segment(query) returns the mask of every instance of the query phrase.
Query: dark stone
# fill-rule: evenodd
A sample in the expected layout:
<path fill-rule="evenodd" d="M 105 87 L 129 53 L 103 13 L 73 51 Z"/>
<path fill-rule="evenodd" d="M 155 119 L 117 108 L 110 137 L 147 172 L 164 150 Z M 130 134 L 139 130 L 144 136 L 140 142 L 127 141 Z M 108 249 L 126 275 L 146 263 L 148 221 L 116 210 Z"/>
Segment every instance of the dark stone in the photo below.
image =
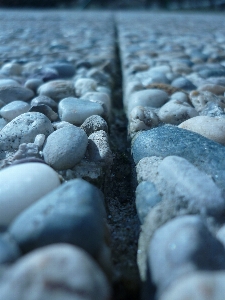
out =
<path fill-rule="evenodd" d="M 7 233 L 5 234 L 1 234 L 0 237 L 0 264 L 10 263 L 14 261 L 21 255 L 20 252 L 19 248 L 13 239 L 11 239 L 9 235 Z"/>
<path fill-rule="evenodd" d="M 38 96 L 32 99 L 31 104 L 31 106 L 35 106 L 43 104 L 47 105 L 52 108 L 56 113 L 58 109 L 58 105 L 57 102 L 50 98 L 50 97 L 43 95 L 39 95 L 41 96 Z"/>
<path fill-rule="evenodd" d="M 69 63 L 57 62 L 58 63 L 53 63 L 46 65 L 46 67 L 55 69 L 57 71 L 59 79 L 60 78 L 67 78 L 71 77 L 75 75 L 75 67 L 74 65 Z"/>
<path fill-rule="evenodd" d="M 49 121 L 56 121 L 58 118 L 58 114 L 53 111 L 49 106 L 44 104 L 39 104 L 41 105 L 32 106 L 29 110 L 29 112 L 39 112 L 43 114 L 51 120 Z"/>

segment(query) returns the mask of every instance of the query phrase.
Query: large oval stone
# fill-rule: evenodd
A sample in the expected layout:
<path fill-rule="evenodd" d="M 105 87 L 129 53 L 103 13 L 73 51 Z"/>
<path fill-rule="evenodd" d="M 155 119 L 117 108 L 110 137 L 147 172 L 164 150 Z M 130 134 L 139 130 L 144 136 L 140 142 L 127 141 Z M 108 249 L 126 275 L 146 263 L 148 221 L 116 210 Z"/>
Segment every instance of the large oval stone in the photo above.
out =
<path fill-rule="evenodd" d="M 16 216 L 25 209 L 40 198 L 54 189 L 60 185 L 60 181 L 57 173 L 53 169 L 46 165 L 41 163 L 25 163 L 12 166 L 4 169 L 0 171 L 0 180 L 1 184 L 0 193 L 0 226 L 4 225 L 5 226 L 9 225 Z"/>

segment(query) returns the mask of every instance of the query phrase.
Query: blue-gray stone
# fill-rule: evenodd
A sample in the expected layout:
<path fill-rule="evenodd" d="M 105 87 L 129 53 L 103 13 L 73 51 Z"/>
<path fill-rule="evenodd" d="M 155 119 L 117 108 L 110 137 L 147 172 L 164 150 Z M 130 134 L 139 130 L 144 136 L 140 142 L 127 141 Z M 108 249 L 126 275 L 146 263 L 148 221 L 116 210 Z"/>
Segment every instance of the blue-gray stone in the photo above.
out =
<path fill-rule="evenodd" d="M 134 161 L 137 164 L 143 157 L 157 156 L 164 157 L 174 155 L 182 157 L 186 159 L 198 168 L 208 174 L 211 175 L 216 184 L 223 189 L 225 189 L 225 147 L 196 133 L 170 125 L 165 125 L 156 128 L 138 133 L 134 138 L 132 142 L 132 153 Z"/>
<path fill-rule="evenodd" d="M 199 73 L 198 73 L 201 77 L 205 78 L 212 77 L 216 77 L 225 76 L 225 67 L 222 66 L 218 68 L 211 68 L 199 71 Z"/>
<path fill-rule="evenodd" d="M 96 258 L 103 242 L 104 234 L 104 223 L 105 211 L 102 193 L 96 187 L 81 179 L 75 179 L 65 183 L 50 193 L 43 197 L 34 204 L 29 207 L 18 216 L 9 228 L 9 232 L 18 244 L 22 251 L 24 253 L 45 245 L 56 243 L 68 243 L 76 245 L 82 248 Z"/>
<path fill-rule="evenodd" d="M 61 78 L 68 78 L 74 76 L 75 72 L 75 66 L 69 63 L 57 62 L 56 63 L 52 63 L 47 65 L 47 67 L 52 68 L 57 70 L 60 79 Z"/>
<path fill-rule="evenodd" d="M 176 79 L 171 83 L 171 86 L 181 89 L 189 91 L 193 90 L 197 88 L 191 81 L 184 77 L 180 77 Z"/>
<path fill-rule="evenodd" d="M 10 238 L 8 234 L 1 234 L 0 237 L 0 264 L 10 263 L 14 261 L 20 256 L 20 252 L 19 248 L 14 241 Z"/>
<path fill-rule="evenodd" d="M 145 181 L 143 181 L 137 186 L 136 193 L 136 207 L 139 219 L 142 224 L 144 223 L 144 220 L 151 208 L 153 207 L 162 200 L 162 199 L 153 183 Z"/>

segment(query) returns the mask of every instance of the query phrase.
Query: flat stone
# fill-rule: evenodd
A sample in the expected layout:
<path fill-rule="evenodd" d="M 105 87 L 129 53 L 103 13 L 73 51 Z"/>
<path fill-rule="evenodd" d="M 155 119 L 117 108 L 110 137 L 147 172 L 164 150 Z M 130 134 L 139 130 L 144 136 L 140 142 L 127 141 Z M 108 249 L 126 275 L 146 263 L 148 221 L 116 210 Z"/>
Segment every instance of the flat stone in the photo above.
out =
<path fill-rule="evenodd" d="M 0 115 L 8 121 L 8 122 L 11 121 L 18 116 L 29 111 L 30 105 L 27 103 L 26 102 L 17 100 L 18 101 L 13 101 L 3 107 L 0 111 Z"/>
<path fill-rule="evenodd" d="M 172 300 L 170 299 L 177 300 L 207 300 L 211 299 L 216 300 L 223 300 L 224 295 L 225 291 L 224 283 L 225 277 L 225 272 L 219 271 L 221 272 L 212 272 L 200 271 L 181 278 L 172 285 L 158 300 Z"/>
<path fill-rule="evenodd" d="M 183 216 L 174 219 L 168 222 L 155 231 L 148 248 L 149 267 L 151 271 L 152 279 L 158 289 L 158 293 L 160 293 L 177 279 L 196 270 L 221 270 L 225 268 L 225 259 L 223 246 L 209 231 L 199 216 Z"/>
<path fill-rule="evenodd" d="M 46 83 L 40 86 L 38 90 L 38 94 L 47 96 L 58 102 L 62 99 L 67 97 L 71 97 L 75 96 L 74 86 L 72 82 L 64 80 L 55 80 Z"/>
<path fill-rule="evenodd" d="M 181 102 L 178 100 L 170 100 L 159 109 L 158 116 L 159 118 L 162 122 L 175 125 L 179 125 L 181 123 L 186 120 L 194 117 L 198 115 L 198 112 L 191 106 L 187 103 L 185 102 Z"/>
<path fill-rule="evenodd" d="M 135 136 L 132 142 L 132 153 L 134 161 L 136 164 L 144 157 L 156 156 L 165 157 L 172 155 L 180 156 L 186 159 L 195 166 L 209 175 L 211 175 L 216 184 L 221 188 L 225 189 L 225 161 L 222 159 L 225 155 L 225 151 L 224 146 L 218 144 L 196 133 L 170 125 L 166 125 L 159 127 L 146 131 L 142 131 Z"/>
<path fill-rule="evenodd" d="M 78 127 L 71 125 L 57 130 L 49 135 L 44 146 L 43 153 L 44 159 L 46 163 L 47 163 L 55 169 L 60 170 L 68 169 L 74 167 L 84 156 L 86 151 L 88 140 L 86 133 Z"/>
<path fill-rule="evenodd" d="M 16 241 L 13 241 L 8 234 L 1 234 L 0 237 L 0 265 L 5 264 L 11 263 L 13 262 L 20 257 L 21 254 L 19 249 L 15 242 Z"/>
<path fill-rule="evenodd" d="M 44 115 L 40 113 L 36 112 L 29 112 L 21 115 L 17 117 L 10 122 L 1 130 L 0 135 L 0 150 L 5 150 L 3 151 L 18 149 L 20 144 L 34 142 L 35 137 L 39 134 L 43 134 L 47 136 L 54 131 L 51 123 L 49 119 Z"/>
<path fill-rule="evenodd" d="M 66 121 L 72 124 L 76 125 L 80 125 L 89 117 L 93 115 L 100 115 L 100 116 L 104 114 L 104 110 L 101 104 L 99 103 L 94 102 L 87 100 L 70 97 L 64 99 L 60 101 L 58 110 L 59 114 L 59 118 L 63 121 Z"/>
<path fill-rule="evenodd" d="M 88 136 L 93 133 L 97 131 L 102 130 L 108 133 L 108 127 L 107 123 L 101 116 L 97 115 L 92 115 L 85 120 L 80 127 L 81 128 L 85 131 Z"/>
<path fill-rule="evenodd" d="M 137 186 L 136 191 L 136 201 L 135 199 L 136 207 L 139 219 L 142 224 L 144 223 L 144 220 L 147 215 L 152 207 L 153 207 L 162 200 L 162 199 L 153 183 L 147 181 L 143 181 Z"/>
<path fill-rule="evenodd" d="M 102 271 L 92 258 L 84 251 L 80 248 L 65 244 L 59 244 L 42 248 L 31 253 L 23 257 L 5 272 L 0 284 L 0 296 L 2 299 L 13 300 L 16 294 L 17 299 L 30 300 L 31 298 L 39 300 L 40 299 L 44 300 L 55 299 L 61 300 L 82 299 L 92 300 L 96 299 L 96 295 L 99 300 L 106 300 L 110 298 L 110 288 L 106 277 Z"/>
<path fill-rule="evenodd" d="M 0 226 L 7 226 L 14 220 L 17 215 L 33 203 L 60 185 L 60 181 L 57 173 L 53 169 L 48 166 L 44 164 L 36 163 L 26 163 L 8 167 L 0 171 L 0 180 L 2 184 L 0 191 Z"/>
<path fill-rule="evenodd" d="M 45 67 L 56 69 L 60 78 L 68 78 L 74 76 L 76 70 L 74 65 L 70 63 L 62 62 L 54 62 L 56 63 L 47 64 Z"/>
<path fill-rule="evenodd" d="M 21 86 L 15 85 L 14 86 L 10 85 L 5 85 L 7 86 L 0 86 L 0 99 L 6 103 L 7 104 L 11 102 L 16 100 L 27 101 L 31 100 L 34 96 L 34 92 L 31 90 Z"/>
<path fill-rule="evenodd" d="M 158 108 L 165 104 L 168 99 L 168 94 L 162 90 L 156 89 L 145 89 L 147 90 L 138 91 L 132 94 L 129 100 L 128 105 L 128 114 L 131 112 L 134 107 L 139 106 L 144 106 Z"/>
<path fill-rule="evenodd" d="M 102 193 L 96 187 L 81 179 L 74 179 L 63 184 L 58 188 L 40 199 L 20 214 L 10 226 L 9 231 L 12 236 L 18 244 L 23 252 L 27 252 L 39 247 L 50 244 L 63 242 L 73 244 L 82 248 L 96 258 L 103 244 L 104 236 L 104 223 L 105 211 Z"/>
<path fill-rule="evenodd" d="M 197 116 L 195 117 L 185 121 L 177 127 L 181 128 L 195 132 L 207 138 L 223 145 L 225 145 L 225 118 L 214 117 L 204 116 Z"/>

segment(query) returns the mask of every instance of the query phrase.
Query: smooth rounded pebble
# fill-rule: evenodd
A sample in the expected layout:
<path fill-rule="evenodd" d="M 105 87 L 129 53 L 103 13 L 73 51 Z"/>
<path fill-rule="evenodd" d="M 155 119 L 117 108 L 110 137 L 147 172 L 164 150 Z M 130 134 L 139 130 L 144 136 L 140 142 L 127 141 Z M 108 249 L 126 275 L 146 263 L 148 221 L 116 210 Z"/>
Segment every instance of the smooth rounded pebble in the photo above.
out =
<path fill-rule="evenodd" d="M 27 101 L 31 100 L 34 96 L 34 92 L 31 90 L 21 86 L 16 85 L 12 86 L 11 85 L 8 85 L 4 86 L 0 86 L 0 99 L 4 101 L 7 104 L 11 102 L 16 100 Z"/>
<path fill-rule="evenodd" d="M 190 91 L 196 89 L 196 87 L 191 81 L 184 77 L 180 77 L 176 79 L 171 83 L 171 86 L 181 89 L 185 90 L 186 91 Z"/>
<path fill-rule="evenodd" d="M 217 300 L 224 300 L 225 288 L 224 284 L 225 278 L 225 272 L 221 271 L 213 272 L 206 272 L 195 272 L 187 276 L 181 278 L 172 285 L 158 300 L 212 300 L 210 299 Z"/>
<path fill-rule="evenodd" d="M 199 113 L 202 111 L 209 102 L 213 102 L 217 104 L 223 108 L 225 107 L 224 103 L 221 101 L 220 97 L 219 97 L 208 91 L 194 91 L 189 94 L 190 100 L 192 104 Z"/>
<path fill-rule="evenodd" d="M 75 72 L 75 66 L 69 63 L 63 62 L 57 62 L 49 64 L 48 64 L 44 67 L 56 69 L 60 78 L 68 78 L 74 76 Z"/>
<path fill-rule="evenodd" d="M 102 130 L 108 133 L 108 127 L 107 123 L 101 116 L 97 115 L 93 115 L 89 117 L 83 122 L 83 124 L 79 127 L 81 128 L 85 131 L 88 136 L 93 133 L 97 131 Z"/>
<path fill-rule="evenodd" d="M 36 112 L 29 112 L 20 115 L 7 124 L 0 132 L 0 144 L 1 150 L 11 150 L 18 149 L 20 144 L 25 143 L 30 143 L 34 142 L 35 137 L 39 134 L 43 134 L 46 136 L 53 132 L 53 127 L 49 119 L 44 115 L 40 113 Z"/>
<path fill-rule="evenodd" d="M 8 225 L 14 220 L 17 215 L 33 203 L 60 185 L 60 181 L 57 173 L 53 169 L 48 166 L 44 164 L 36 163 L 26 163 L 24 164 L 16 165 L 4 169 L 0 171 L 0 180 L 1 184 L 0 195 L 0 225 Z"/>
<path fill-rule="evenodd" d="M 75 88 L 76 96 L 80 97 L 89 92 L 95 92 L 97 87 L 97 83 L 94 79 L 88 78 L 81 78 L 77 80 L 74 85 Z"/>
<path fill-rule="evenodd" d="M 30 78 L 32 79 L 28 79 L 24 84 L 25 87 L 32 90 L 35 94 L 36 93 L 38 88 L 44 83 L 42 79 L 36 78 Z"/>
<path fill-rule="evenodd" d="M 17 63 L 10 62 L 5 64 L 1 67 L 1 68 L 0 72 L 7 75 L 14 76 L 20 76 L 22 71 L 22 65 L 21 65 Z"/>
<path fill-rule="evenodd" d="M 29 111 L 30 105 L 27 103 L 23 101 L 19 101 L 19 100 L 17 101 L 13 101 L 10 103 L 4 106 L 0 111 L 0 115 L 8 121 L 10 121 L 17 117 L 18 116 Z"/>
<path fill-rule="evenodd" d="M 47 96 L 58 102 L 62 99 L 68 97 L 72 96 L 71 97 L 75 96 L 75 93 L 73 83 L 69 81 L 63 80 L 55 80 L 46 83 L 40 86 L 38 90 L 38 94 Z"/>
<path fill-rule="evenodd" d="M 38 105 L 33 106 L 28 110 L 31 112 L 39 112 L 43 114 L 50 119 L 51 122 L 53 122 L 57 120 L 58 118 L 58 114 L 51 109 L 52 108 L 45 104 L 40 104 Z"/>
<path fill-rule="evenodd" d="M 108 136 L 106 132 L 102 130 L 92 133 L 88 138 L 88 145 L 87 149 L 88 157 L 91 161 L 98 162 L 104 162 L 104 164 L 109 165 L 111 164 L 113 160 L 113 156 L 109 145 Z"/>
<path fill-rule="evenodd" d="M 171 125 L 166 125 L 137 133 L 132 142 L 132 153 L 134 161 L 137 164 L 143 157 L 156 156 L 164 157 L 172 155 L 180 156 L 184 158 L 201 170 L 212 176 L 213 179 L 220 188 L 225 189 L 225 160 L 221 159 L 225 156 L 225 147 L 210 140 L 196 133 Z"/>
<path fill-rule="evenodd" d="M 203 85 L 202 85 L 197 89 L 200 91 L 208 91 L 216 95 L 224 95 L 225 90 L 225 86 L 218 85 L 212 84 L 208 84 L 210 83 Z"/>
<path fill-rule="evenodd" d="M 46 163 L 47 163 L 55 169 L 60 170 L 68 169 L 74 167 L 84 156 L 87 148 L 88 138 L 84 130 L 72 125 L 70 125 L 57 130 L 49 135 L 44 146 L 43 153 L 44 159 Z"/>
<path fill-rule="evenodd" d="M 11 86 L 22 86 L 15 80 L 10 78 L 6 78 L 4 79 L 0 79 L 0 87 Z"/>
<path fill-rule="evenodd" d="M 104 110 L 102 105 L 100 103 L 94 102 L 87 100 L 70 97 L 64 99 L 60 101 L 58 110 L 59 114 L 59 118 L 63 121 L 66 121 L 72 124 L 76 125 L 80 125 L 89 117 L 93 115 L 100 115 L 100 116 L 104 114 Z"/>
<path fill-rule="evenodd" d="M 5 264 L 11 263 L 20 257 L 21 254 L 18 246 L 12 238 L 6 233 L 7 234 L 1 234 L 0 237 L 0 265 Z"/>
<path fill-rule="evenodd" d="M 65 244 L 59 244 L 42 248 L 31 253 L 23 257 L 5 272 L 0 283 L 0 298 L 10 300 L 47 300 L 51 299 L 64 300 L 70 300 L 74 299 L 79 300 L 106 300 L 110 299 L 110 288 L 107 280 L 103 272 L 90 256 L 80 248 Z"/>
<path fill-rule="evenodd" d="M 32 99 L 31 104 L 31 106 L 40 105 L 42 104 L 47 105 L 52 108 L 56 113 L 58 109 L 58 105 L 57 102 L 50 98 L 50 97 L 43 95 L 39 95 L 41 96 L 38 96 Z"/>
<path fill-rule="evenodd" d="M 172 201 L 174 206 L 178 206 L 180 210 L 186 210 L 190 213 L 196 213 L 218 216 L 223 215 L 225 208 L 225 201 L 221 190 L 216 185 L 210 176 L 201 171 L 184 158 L 176 156 L 166 156 L 158 167 L 157 189 L 165 196 L 168 201 Z"/>
<path fill-rule="evenodd" d="M 204 116 L 197 116 L 195 117 L 185 121 L 177 127 L 181 128 L 195 132 L 207 138 L 223 145 L 225 145 L 225 118 L 214 117 Z"/>
<path fill-rule="evenodd" d="M 158 116 L 162 122 L 170 124 L 177 125 L 190 118 L 197 116 L 198 114 L 196 110 L 186 102 L 181 102 L 178 100 L 170 100 L 170 101 L 163 105 L 160 109 L 158 113 Z"/>
<path fill-rule="evenodd" d="M 109 115 L 111 111 L 111 101 L 109 95 L 105 94 L 107 93 L 93 92 L 88 92 L 81 97 L 86 100 L 86 99 L 91 101 L 96 102 L 102 103 L 105 108 L 107 115 Z"/>
<path fill-rule="evenodd" d="M 131 112 L 134 107 L 139 106 L 144 106 L 158 108 L 165 104 L 168 99 L 168 94 L 162 90 L 156 89 L 145 89 L 147 90 L 138 91 L 132 94 L 130 97 L 128 104 L 128 114 Z"/>
<path fill-rule="evenodd" d="M 23 252 L 27 252 L 39 247 L 55 243 L 63 242 L 73 244 L 82 248 L 96 258 L 102 246 L 104 239 L 105 224 L 103 219 L 106 215 L 103 196 L 99 189 L 87 182 L 81 179 L 75 179 L 67 182 L 43 197 L 20 214 L 10 226 L 9 232 L 18 244 Z"/>
<path fill-rule="evenodd" d="M 225 268 L 225 252 L 223 246 L 210 232 L 199 216 L 189 216 L 178 217 L 168 222 L 156 230 L 150 242 L 148 250 L 149 262 L 149 267 L 151 271 L 152 279 L 158 288 L 158 292 L 162 292 L 169 285 L 181 276 L 197 270 L 220 270 Z"/>
<path fill-rule="evenodd" d="M 152 207 L 153 207 L 162 200 L 162 199 L 153 183 L 145 181 L 143 181 L 137 186 L 136 191 L 136 201 L 135 199 L 136 207 L 139 219 L 142 224 L 144 223 L 144 220 L 147 215 Z"/>

